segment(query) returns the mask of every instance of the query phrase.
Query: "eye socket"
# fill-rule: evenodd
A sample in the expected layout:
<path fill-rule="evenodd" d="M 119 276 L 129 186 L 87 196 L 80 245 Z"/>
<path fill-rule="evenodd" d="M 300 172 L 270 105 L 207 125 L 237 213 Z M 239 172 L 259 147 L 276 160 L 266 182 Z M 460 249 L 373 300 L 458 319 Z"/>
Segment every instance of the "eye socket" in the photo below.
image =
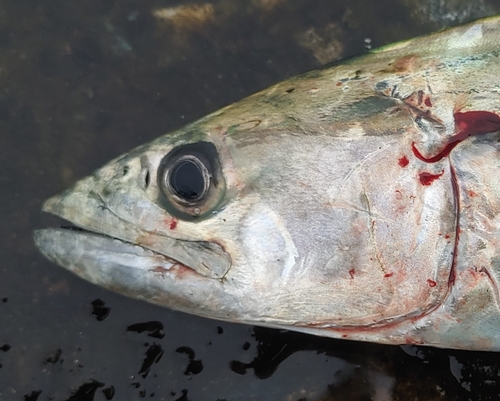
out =
<path fill-rule="evenodd" d="M 188 220 L 199 219 L 210 216 L 225 196 L 225 181 L 222 174 L 222 170 L 216 147 L 211 142 L 199 142 L 191 144 L 182 145 L 171 150 L 161 161 L 158 172 L 159 204 L 163 207 L 172 215 L 180 219 Z"/>
<path fill-rule="evenodd" d="M 206 167 L 201 160 L 194 156 L 190 155 L 186 155 L 176 160 L 172 166 L 168 171 L 166 175 L 166 183 L 170 188 L 173 194 L 181 202 L 188 204 L 193 204 L 203 199 L 209 189 L 211 177 Z"/>

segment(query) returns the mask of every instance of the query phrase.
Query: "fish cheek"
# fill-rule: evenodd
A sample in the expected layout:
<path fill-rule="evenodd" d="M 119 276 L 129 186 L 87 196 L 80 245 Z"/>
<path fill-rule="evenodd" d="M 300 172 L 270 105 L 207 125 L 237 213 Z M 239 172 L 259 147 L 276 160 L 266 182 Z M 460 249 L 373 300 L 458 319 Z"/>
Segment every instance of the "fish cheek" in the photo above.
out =
<path fill-rule="evenodd" d="M 241 223 L 239 234 L 242 248 L 242 255 L 244 259 L 249 266 L 249 270 L 244 274 L 253 276 L 248 278 L 258 286 L 263 289 L 270 289 L 289 277 L 298 255 L 293 239 L 279 215 L 264 203 L 260 202 L 255 204 L 252 208 L 245 216 Z"/>

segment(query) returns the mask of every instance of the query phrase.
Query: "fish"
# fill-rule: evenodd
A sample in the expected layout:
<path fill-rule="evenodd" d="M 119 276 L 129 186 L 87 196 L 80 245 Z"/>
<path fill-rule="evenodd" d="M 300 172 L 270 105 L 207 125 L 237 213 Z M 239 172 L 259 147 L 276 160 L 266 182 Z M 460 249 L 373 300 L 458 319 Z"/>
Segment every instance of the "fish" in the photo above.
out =
<path fill-rule="evenodd" d="M 413 344 L 468 350 L 500 351 L 500 16 L 496 16 L 389 46 L 285 80 L 137 148 L 113 160 L 67 190 L 46 200 L 42 210 L 70 222 L 70 226 L 37 229 L 34 233 L 34 243 L 48 259 L 88 281 L 123 295 L 184 312 L 218 320 L 298 331 L 326 337 L 396 345 Z"/>

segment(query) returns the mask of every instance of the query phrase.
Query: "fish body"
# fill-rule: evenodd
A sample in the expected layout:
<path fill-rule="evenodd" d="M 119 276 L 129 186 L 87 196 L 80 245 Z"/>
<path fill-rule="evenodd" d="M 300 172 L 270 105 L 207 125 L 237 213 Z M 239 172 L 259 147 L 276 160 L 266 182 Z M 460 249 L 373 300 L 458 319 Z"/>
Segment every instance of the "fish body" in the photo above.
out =
<path fill-rule="evenodd" d="M 493 17 L 425 37 L 407 41 L 281 82 L 113 160 L 66 191 L 45 201 L 43 209 L 72 222 L 81 229 L 47 228 L 35 232 L 35 244 L 51 260 L 91 282 L 132 297 L 193 314 L 228 321 L 288 329 L 324 336 L 391 344 L 406 343 L 475 350 L 500 350 L 500 183 L 500 17 Z"/>

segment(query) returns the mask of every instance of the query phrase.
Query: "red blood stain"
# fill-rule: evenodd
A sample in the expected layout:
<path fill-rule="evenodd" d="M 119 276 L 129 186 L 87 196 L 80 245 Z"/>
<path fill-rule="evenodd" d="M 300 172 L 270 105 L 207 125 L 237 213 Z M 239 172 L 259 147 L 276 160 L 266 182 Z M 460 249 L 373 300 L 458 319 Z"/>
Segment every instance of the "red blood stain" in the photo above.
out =
<path fill-rule="evenodd" d="M 432 157 L 425 157 L 419 152 L 414 143 L 412 143 L 412 150 L 415 156 L 420 160 L 429 163 L 434 163 L 441 160 L 449 155 L 452 150 L 462 141 L 470 136 L 482 135 L 500 130 L 500 117 L 492 112 L 482 111 L 470 111 L 468 112 L 456 112 L 454 115 L 456 131 L 456 134 L 449 138 L 448 142 L 442 150 L 436 155 Z"/>
<path fill-rule="evenodd" d="M 386 273 L 384 276 L 384 278 L 388 278 L 393 276 L 394 273 L 392 272 L 390 273 Z"/>
<path fill-rule="evenodd" d="M 350 268 L 349 273 L 351 277 L 352 280 L 354 278 L 355 270 L 355 269 L 351 269 Z"/>
<path fill-rule="evenodd" d="M 450 234 L 446 234 L 444 238 L 447 239 L 451 238 L 450 237 Z"/>
<path fill-rule="evenodd" d="M 419 173 L 419 177 L 421 184 L 425 186 L 429 186 L 437 179 L 442 176 L 444 171 L 439 174 L 432 174 L 427 172 L 423 172 Z"/>
<path fill-rule="evenodd" d="M 479 195 L 475 192 L 471 190 L 468 190 L 468 193 L 470 197 L 478 197 Z"/>
<path fill-rule="evenodd" d="M 484 134 L 500 130 L 500 117 L 495 113 L 484 111 L 472 111 L 468 112 L 458 112 L 454 114 L 455 122 L 458 129 L 458 133 L 462 135 L 464 139 L 470 136 Z"/>
<path fill-rule="evenodd" d="M 431 101 L 429 97 L 426 97 L 424 101 L 424 104 L 428 107 L 432 107 L 432 105 Z"/>
<path fill-rule="evenodd" d="M 454 266 L 450 272 L 449 281 L 449 286 L 451 289 L 451 287 L 454 283 L 456 278 Z M 456 244 L 459 242 L 457 240 Z M 455 249 L 457 246 L 457 245 L 455 245 Z M 456 254 L 455 252 L 454 256 Z"/>
<path fill-rule="evenodd" d="M 455 235 L 454 244 L 453 257 L 452 264 L 448 281 L 448 287 L 450 290 L 455 281 L 456 276 L 455 272 L 456 266 L 456 258 L 458 251 L 458 246 L 460 235 L 462 231 L 460 225 L 460 220 L 458 220 L 455 229 Z M 459 186 L 455 169 L 452 165 L 450 170 L 451 176 L 451 181 L 453 192 L 456 202 L 455 210 L 457 214 L 457 216 L 461 208 L 460 204 L 461 202 L 460 197 Z"/>
<path fill-rule="evenodd" d="M 398 159 L 398 163 L 400 167 L 404 168 L 405 167 L 409 164 L 409 160 L 408 159 L 405 155 Z"/>
<path fill-rule="evenodd" d="M 427 278 L 427 282 L 430 287 L 435 287 L 437 284 L 434 280 L 428 279 Z"/>
<path fill-rule="evenodd" d="M 341 86 L 342 85 L 342 81 L 341 83 L 340 81 L 336 83 L 336 86 Z"/>
<path fill-rule="evenodd" d="M 172 230 L 175 229 L 177 225 L 177 221 L 176 220 L 172 220 L 169 227 L 171 231 Z"/>
<path fill-rule="evenodd" d="M 423 344 L 423 341 L 418 339 L 410 338 L 412 337 L 406 337 L 405 340 L 406 344 L 413 345 L 419 345 Z"/>

